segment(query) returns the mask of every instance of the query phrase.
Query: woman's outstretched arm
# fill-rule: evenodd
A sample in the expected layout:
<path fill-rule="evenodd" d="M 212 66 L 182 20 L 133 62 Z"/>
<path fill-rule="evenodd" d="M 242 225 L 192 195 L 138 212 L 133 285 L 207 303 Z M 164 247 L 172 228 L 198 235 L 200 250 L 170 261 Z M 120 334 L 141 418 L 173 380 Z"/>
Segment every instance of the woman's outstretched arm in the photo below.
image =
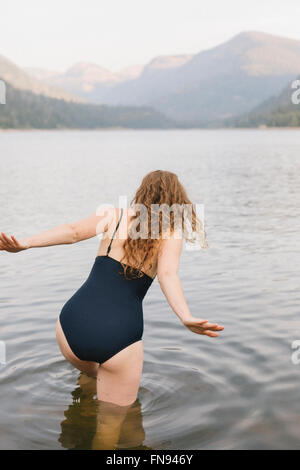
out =
<path fill-rule="evenodd" d="M 180 280 L 178 274 L 179 262 L 182 249 L 182 238 L 177 239 L 174 236 L 169 239 L 163 240 L 161 246 L 158 258 L 158 264 L 157 275 L 160 286 L 170 306 L 174 312 L 180 319 L 182 323 L 194 333 L 215 337 L 219 336 L 217 332 L 222 330 L 225 328 L 215 323 L 211 323 L 206 320 L 194 317 L 191 313 L 184 296 Z"/>
<path fill-rule="evenodd" d="M 25 238 L 21 240 L 17 240 L 13 235 L 9 236 L 2 231 L 0 235 L 0 250 L 15 253 L 31 248 L 40 247 L 44 247 L 63 244 L 71 244 L 94 237 L 98 234 L 106 231 L 109 223 L 114 213 L 112 209 L 106 209 L 99 216 L 95 213 L 86 218 L 76 222 L 63 224 L 57 226 L 53 228 L 32 236 Z"/>

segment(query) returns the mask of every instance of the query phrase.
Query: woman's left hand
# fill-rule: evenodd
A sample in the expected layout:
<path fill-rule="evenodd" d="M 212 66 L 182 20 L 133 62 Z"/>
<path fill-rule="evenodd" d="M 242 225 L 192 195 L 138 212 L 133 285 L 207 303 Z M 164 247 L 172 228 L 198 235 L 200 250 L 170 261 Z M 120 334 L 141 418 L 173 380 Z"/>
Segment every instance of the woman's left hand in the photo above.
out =
<path fill-rule="evenodd" d="M 25 250 L 29 248 L 27 245 L 23 243 L 18 241 L 12 234 L 11 237 L 7 236 L 4 232 L 1 232 L 0 237 L 0 251 L 5 251 L 13 253 L 16 253 Z"/>

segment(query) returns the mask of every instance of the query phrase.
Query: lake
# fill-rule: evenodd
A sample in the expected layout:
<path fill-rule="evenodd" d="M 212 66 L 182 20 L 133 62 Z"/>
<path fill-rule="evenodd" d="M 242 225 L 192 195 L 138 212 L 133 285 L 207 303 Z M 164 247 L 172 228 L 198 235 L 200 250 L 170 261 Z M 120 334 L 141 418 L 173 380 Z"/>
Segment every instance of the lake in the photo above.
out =
<path fill-rule="evenodd" d="M 185 295 L 193 315 L 217 322 L 226 327 L 217 339 L 197 335 L 184 328 L 167 303 L 156 279 L 144 301 L 144 368 L 137 402 L 123 422 L 117 449 L 300 449 L 300 354 L 291 345 L 300 338 L 299 318 L 300 212 L 299 176 L 300 172 L 300 130 L 106 130 L 102 131 L 17 131 L 0 133 L 0 230 L 21 239 L 59 224 L 79 220 L 89 215 L 102 203 L 118 204 L 119 196 L 126 196 L 129 202 L 144 173 L 158 168 L 177 172 L 193 201 L 205 206 L 205 225 L 209 249 L 197 251 L 183 250 L 180 273 Z M 91 384 L 77 383 L 80 375 L 61 355 L 55 340 L 55 323 L 63 305 L 88 276 L 98 249 L 99 239 L 95 238 L 77 244 L 29 250 L 18 254 L 0 253 L 0 292 L 1 340 L 6 342 L 6 364 L 0 367 L 1 406 L 0 411 L 0 449 L 91 449 L 101 445 L 101 437 L 95 440 L 99 423 L 107 411 L 102 409 Z"/>

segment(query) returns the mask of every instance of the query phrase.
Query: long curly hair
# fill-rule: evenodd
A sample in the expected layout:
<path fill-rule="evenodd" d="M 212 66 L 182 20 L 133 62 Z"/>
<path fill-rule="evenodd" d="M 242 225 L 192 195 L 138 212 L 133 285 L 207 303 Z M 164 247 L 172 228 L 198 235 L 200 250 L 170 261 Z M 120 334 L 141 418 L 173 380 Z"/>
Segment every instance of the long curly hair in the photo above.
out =
<path fill-rule="evenodd" d="M 168 171 L 156 170 L 148 174 L 144 177 L 131 202 L 131 207 L 135 210 L 135 215 L 131 221 L 127 238 L 124 244 L 124 254 L 121 260 L 126 280 L 144 276 L 143 268 L 147 267 L 150 271 L 156 261 L 159 248 L 162 240 L 169 237 L 176 231 L 188 241 L 193 242 L 198 241 L 203 249 L 207 247 L 205 230 L 202 223 L 196 213 L 195 207 L 188 197 L 186 191 L 180 182 L 176 174 Z"/>

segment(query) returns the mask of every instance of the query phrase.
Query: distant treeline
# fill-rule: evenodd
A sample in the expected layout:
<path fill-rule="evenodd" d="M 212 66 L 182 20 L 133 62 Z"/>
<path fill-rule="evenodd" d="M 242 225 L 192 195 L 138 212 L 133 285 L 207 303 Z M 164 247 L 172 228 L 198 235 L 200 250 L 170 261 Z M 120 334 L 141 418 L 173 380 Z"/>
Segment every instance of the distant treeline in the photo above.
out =
<path fill-rule="evenodd" d="M 277 127 L 300 127 L 300 104 L 294 104 L 292 101 L 292 94 L 295 92 L 290 83 L 282 92 L 279 96 L 273 97 L 263 103 L 250 112 L 237 118 L 228 119 L 222 123 L 229 127 L 256 127 L 260 126 Z"/>
<path fill-rule="evenodd" d="M 160 113 L 148 107 L 120 106 L 113 106 L 86 104 L 67 102 L 63 100 L 50 98 L 30 92 L 16 89 L 7 84 L 6 87 L 6 104 L 0 104 L 0 128 L 5 129 L 48 129 L 71 128 L 82 128 L 89 129 L 114 127 L 137 128 L 167 128 L 176 127 L 175 123 Z"/>
<path fill-rule="evenodd" d="M 161 113 L 149 107 L 121 106 L 114 106 L 76 103 L 47 97 L 43 95 L 38 95 L 28 91 L 21 91 L 6 84 L 6 104 L 0 104 L 0 129 L 48 129 L 79 128 L 86 129 L 109 128 L 162 129 L 175 128 L 213 128 L 226 127 L 235 128 L 267 126 L 272 127 L 300 127 L 300 105 L 293 104 L 291 98 L 293 90 L 289 84 L 279 96 L 270 98 L 250 112 L 240 116 L 206 124 L 195 122 L 177 122 L 170 119 Z"/>
<path fill-rule="evenodd" d="M 299 112 L 288 111 L 285 109 L 278 108 L 277 112 L 272 112 L 265 116 L 258 114 L 251 114 L 251 116 L 241 118 L 235 123 L 234 127 L 257 127 L 261 126 L 274 127 L 300 127 L 300 109 Z"/>

